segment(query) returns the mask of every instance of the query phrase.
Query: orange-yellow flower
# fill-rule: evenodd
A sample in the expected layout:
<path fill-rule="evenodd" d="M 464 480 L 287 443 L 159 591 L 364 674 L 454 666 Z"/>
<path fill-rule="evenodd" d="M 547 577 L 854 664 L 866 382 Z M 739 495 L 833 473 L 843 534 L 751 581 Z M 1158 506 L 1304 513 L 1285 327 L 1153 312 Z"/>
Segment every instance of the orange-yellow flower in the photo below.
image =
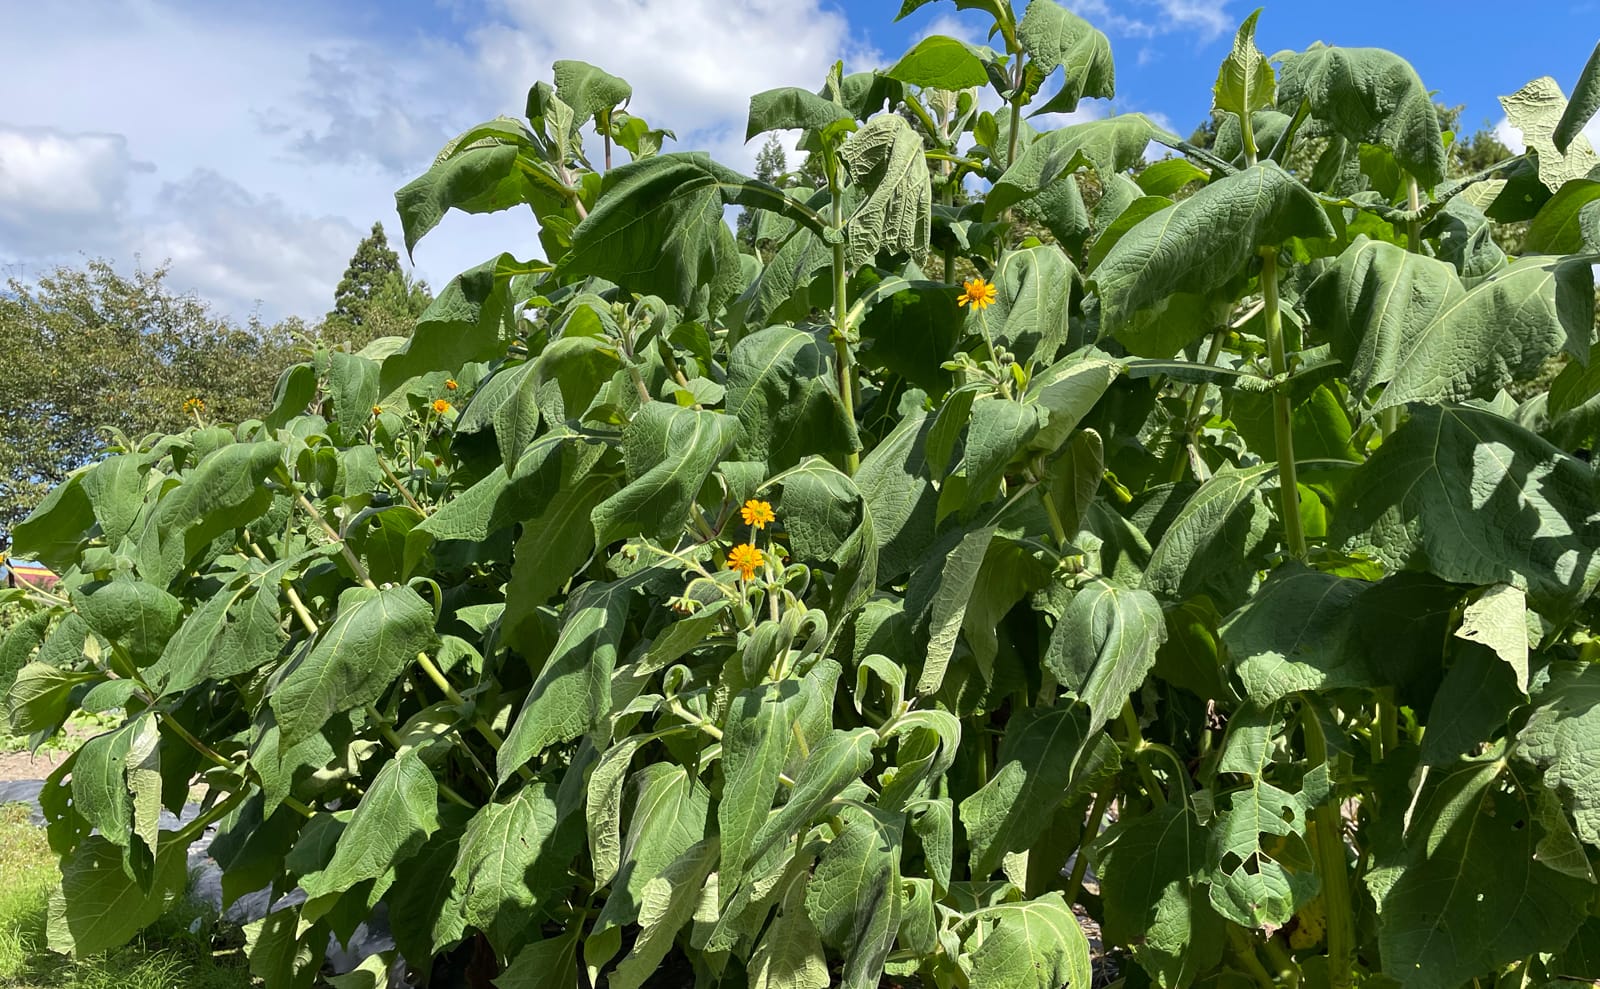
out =
<path fill-rule="evenodd" d="M 186 399 L 183 403 L 183 411 L 188 412 L 204 411 L 206 407 L 204 400 L 197 396 Z"/>
<path fill-rule="evenodd" d="M 442 415 L 451 411 L 452 407 L 451 403 L 446 400 L 441 398 L 435 400 L 432 404 L 433 411 L 438 414 Z"/>
<path fill-rule="evenodd" d="M 765 561 L 762 551 L 758 548 L 751 544 L 741 544 L 734 547 L 729 553 L 726 568 L 739 571 L 742 577 L 747 580 L 752 579 L 758 569 L 763 568 Z"/>
<path fill-rule="evenodd" d="M 973 309 L 980 311 L 993 304 L 996 300 L 997 294 L 995 286 L 980 277 L 964 282 L 964 291 L 958 298 L 958 304 L 962 306 L 969 306 Z"/>
<path fill-rule="evenodd" d="M 459 385 L 454 379 L 446 379 L 445 384 L 446 390 L 454 391 L 458 389 Z"/>
<path fill-rule="evenodd" d="M 740 510 L 743 521 L 757 529 L 762 529 L 767 524 L 775 521 L 775 516 L 770 503 L 760 500 L 752 499 L 746 501 Z"/>
<path fill-rule="evenodd" d="M 378 416 L 382 414 L 383 410 L 382 405 L 373 405 L 371 411 L 374 416 Z"/>

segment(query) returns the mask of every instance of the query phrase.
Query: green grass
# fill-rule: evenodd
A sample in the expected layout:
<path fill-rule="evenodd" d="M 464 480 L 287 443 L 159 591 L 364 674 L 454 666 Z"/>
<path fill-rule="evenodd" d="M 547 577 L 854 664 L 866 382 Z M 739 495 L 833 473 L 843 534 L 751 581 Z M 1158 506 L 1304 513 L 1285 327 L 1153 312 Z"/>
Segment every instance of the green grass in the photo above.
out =
<path fill-rule="evenodd" d="M 70 960 L 45 950 L 45 926 L 49 893 L 57 878 L 56 866 L 42 830 L 31 825 L 22 805 L 0 806 L 0 928 L 0 987 L 11 989 L 246 989 L 253 985 L 240 950 L 242 936 L 218 927 L 208 908 L 189 903 L 168 913 L 129 946 L 92 958 Z"/>

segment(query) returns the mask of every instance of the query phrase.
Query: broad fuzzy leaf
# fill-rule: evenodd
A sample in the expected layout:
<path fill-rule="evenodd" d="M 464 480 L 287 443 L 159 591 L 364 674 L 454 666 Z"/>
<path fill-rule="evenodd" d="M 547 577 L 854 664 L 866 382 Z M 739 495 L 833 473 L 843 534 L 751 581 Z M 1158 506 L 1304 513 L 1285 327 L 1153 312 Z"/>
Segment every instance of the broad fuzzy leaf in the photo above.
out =
<path fill-rule="evenodd" d="M 930 177 L 923 154 L 922 139 L 904 118 L 891 114 L 873 118 L 850 138 L 838 153 L 853 183 L 865 193 L 847 221 L 847 263 L 853 267 L 870 264 L 881 254 L 906 255 L 919 262 L 926 257 L 930 243 L 932 195 Z"/>
<path fill-rule="evenodd" d="M 1442 181 L 1447 171 L 1447 158 L 1432 97 L 1410 64 L 1395 54 L 1378 48 L 1317 47 L 1285 57 L 1278 88 L 1278 106 L 1291 117 L 1304 102 L 1313 118 L 1326 123 L 1334 132 L 1350 140 L 1390 148 L 1400 165 L 1428 189 Z"/>
<path fill-rule="evenodd" d="M 1600 512 L 1600 496 L 1593 471 L 1533 434 L 1491 412 L 1467 406 L 1420 407 L 1352 477 L 1329 536 L 1336 543 L 1371 553 L 1391 567 L 1426 569 L 1444 579 L 1467 584 L 1520 583 L 1526 586 L 1531 607 L 1553 616 L 1564 615 L 1600 583 L 1600 533 L 1592 522 Z"/>
<path fill-rule="evenodd" d="M 1136 314 L 1146 309 L 1161 309 L 1178 293 L 1207 294 L 1241 275 L 1260 248 L 1274 248 L 1292 237 L 1313 238 L 1332 236 L 1333 230 L 1322 207 L 1306 188 L 1271 161 L 1215 181 L 1172 208 L 1146 218 L 1122 237 L 1090 276 L 1100 293 L 1103 325 L 1110 331 L 1126 335 Z M 1125 341 L 1137 347 L 1136 336 Z"/>

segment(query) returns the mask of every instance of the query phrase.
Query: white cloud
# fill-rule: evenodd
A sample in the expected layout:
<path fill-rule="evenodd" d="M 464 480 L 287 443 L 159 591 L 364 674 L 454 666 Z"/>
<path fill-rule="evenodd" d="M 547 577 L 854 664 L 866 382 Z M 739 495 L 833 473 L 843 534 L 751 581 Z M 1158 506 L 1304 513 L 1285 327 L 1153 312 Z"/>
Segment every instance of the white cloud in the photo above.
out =
<path fill-rule="evenodd" d="M 268 10 L 167 0 L 80 0 L 72 4 L 30 4 L 1 0 L 7 25 L 0 42 L 7 100 L 0 104 L 0 268 L 38 272 L 54 262 L 78 263 L 82 253 L 105 255 L 125 267 L 172 260 L 170 284 L 204 293 L 222 310 L 242 318 L 260 301 L 263 316 L 318 315 L 327 308 L 345 262 L 371 221 L 382 220 L 398 246 L 393 190 L 426 167 L 447 136 L 498 113 L 520 116 L 529 84 L 549 77 L 555 58 L 582 58 L 630 80 L 634 112 L 679 134 L 678 148 L 704 149 L 735 167 L 752 168 L 761 140 L 744 143 L 749 94 L 784 84 L 816 89 L 836 59 L 852 72 L 881 63 L 880 53 L 855 39 L 844 15 L 822 0 L 588 0 L 577 17 L 569 0 L 442 0 L 434 36 L 353 8 L 289 0 Z M 417 270 L 438 288 L 456 273 L 505 249 L 523 257 L 542 255 L 531 214 L 522 209 L 483 217 L 453 213 L 416 248 Z"/>
<path fill-rule="evenodd" d="M 818 89 L 833 62 L 843 60 L 847 72 L 875 66 L 882 60 L 877 52 L 852 40 L 849 22 L 841 13 L 823 8 L 816 0 L 744 0 L 736 5 L 719 0 L 588 0 L 580 17 L 573 16 L 569 0 L 492 0 L 502 22 L 477 28 L 470 37 L 486 74 L 498 84 L 503 106 L 519 109 L 530 83 L 549 78 L 551 62 L 561 57 L 587 61 L 627 80 L 635 92 L 629 108 L 655 126 L 676 131 L 680 146 L 706 150 L 735 167 L 752 168 L 760 141 L 743 142 L 750 94 L 786 85 Z"/>
<path fill-rule="evenodd" d="M 133 159 L 121 134 L 72 133 L 46 128 L 19 128 L 0 124 L 0 240 L 27 239 L 35 249 L 49 252 L 94 246 L 127 210 L 129 178 L 135 173 L 150 170 L 151 166 Z"/>
<path fill-rule="evenodd" d="M 1109 34 L 1145 38 L 1177 33 L 1192 34 L 1202 41 L 1209 41 L 1233 30 L 1236 25 L 1236 17 L 1226 10 L 1228 0 L 1117 0 L 1069 0 L 1067 5 Z"/>

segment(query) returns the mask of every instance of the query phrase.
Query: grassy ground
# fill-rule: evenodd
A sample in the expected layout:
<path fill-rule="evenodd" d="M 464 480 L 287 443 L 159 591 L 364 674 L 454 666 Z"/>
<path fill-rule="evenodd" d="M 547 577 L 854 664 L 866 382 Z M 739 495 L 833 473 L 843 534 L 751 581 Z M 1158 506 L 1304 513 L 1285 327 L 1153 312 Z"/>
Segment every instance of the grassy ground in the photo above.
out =
<path fill-rule="evenodd" d="M 132 944 L 98 957 L 72 961 L 44 950 L 48 894 L 58 875 L 42 829 L 31 826 L 21 805 L 0 806 L 0 928 L 0 986 L 10 989 L 246 989 L 252 985 L 239 947 L 243 939 L 235 934 L 221 933 L 203 909 L 188 907 L 172 911 Z"/>

